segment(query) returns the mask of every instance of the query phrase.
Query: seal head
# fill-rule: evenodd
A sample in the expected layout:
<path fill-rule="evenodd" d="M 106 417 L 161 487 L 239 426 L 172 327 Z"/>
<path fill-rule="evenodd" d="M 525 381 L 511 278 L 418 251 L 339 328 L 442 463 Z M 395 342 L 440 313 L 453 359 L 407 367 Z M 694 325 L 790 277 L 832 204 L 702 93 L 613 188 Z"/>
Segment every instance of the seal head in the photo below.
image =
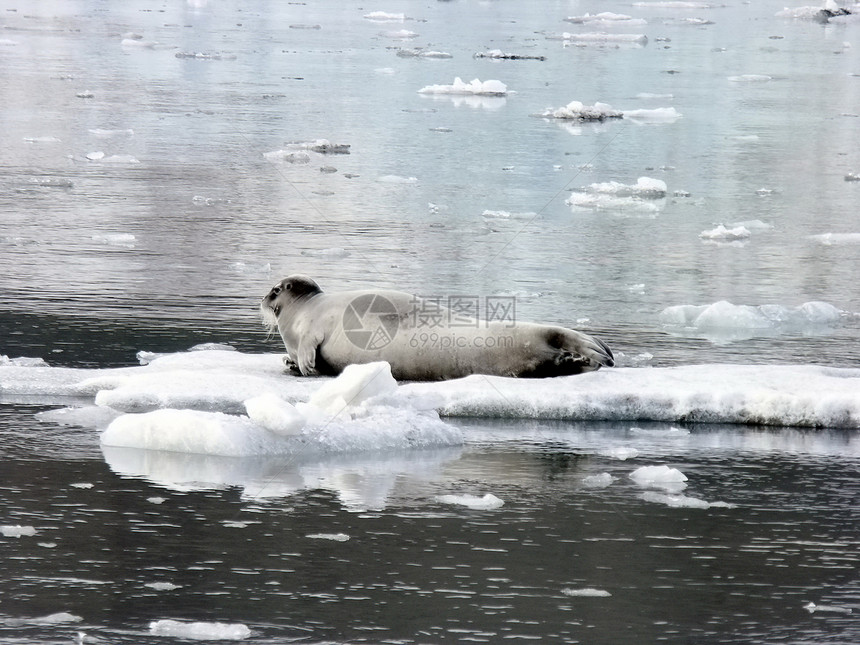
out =
<path fill-rule="evenodd" d="M 278 329 L 278 318 L 283 310 L 298 302 L 323 292 L 316 282 L 308 276 L 296 274 L 283 279 L 273 287 L 263 299 L 260 306 L 265 325 L 272 331 Z"/>

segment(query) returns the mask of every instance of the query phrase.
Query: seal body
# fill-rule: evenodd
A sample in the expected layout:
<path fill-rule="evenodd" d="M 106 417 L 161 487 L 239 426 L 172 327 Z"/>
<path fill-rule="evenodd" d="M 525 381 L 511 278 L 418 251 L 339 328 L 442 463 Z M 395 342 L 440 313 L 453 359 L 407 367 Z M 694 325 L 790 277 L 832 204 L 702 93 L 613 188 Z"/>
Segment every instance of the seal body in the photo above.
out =
<path fill-rule="evenodd" d="M 368 290 L 325 293 L 309 276 L 291 275 L 275 285 L 261 301 L 261 312 L 266 324 L 280 333 L 294 370 L 303 375 L 337 375 L 348 365 L 384 361 L 390 363 L 393 376 L 399 380 L 447 380 L 477 374 L 536 378 L 577 374 L 614 365 L 614 358 L 608 346 L 592 336 L 559 326 L 517 322 L 510 316 L 502 320 L 483 320 L 443 306 L 434 299 L 423 299 L 407 293 L 389 290 Z"/>

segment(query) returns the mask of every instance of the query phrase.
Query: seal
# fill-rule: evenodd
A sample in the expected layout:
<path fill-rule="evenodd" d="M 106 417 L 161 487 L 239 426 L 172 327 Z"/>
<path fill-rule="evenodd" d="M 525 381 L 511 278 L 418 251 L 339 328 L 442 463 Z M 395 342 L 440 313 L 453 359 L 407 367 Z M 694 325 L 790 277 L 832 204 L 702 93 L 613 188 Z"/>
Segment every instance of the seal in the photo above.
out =
<path fill-rule="evenodd" d="M 315 281 L 305 275 L 290 275 L 276 284 L 262 300 L 260 307 L 264 323 L 273 334 L 277 328 L 289 356 L 286 362 L 294 372 L 305 376 L 338 374 L 348 365 L 384 361 L 391 365 L 392 374 L 397 380 L 428 381 L 453 379 L 475 374 L 530 378 L 539 378 L 578 374 L 614 365 L 614 357 L 608 346 L 595 337 L 563 327 L 515 321 L 511 311 L 507 316 L 493 315 L 489 321 L 470 315 L 476 308 L 443 306 L 440 298 L 421 298 L 405 292 L 372 289 L 331 293 L 324 292 Z"/>

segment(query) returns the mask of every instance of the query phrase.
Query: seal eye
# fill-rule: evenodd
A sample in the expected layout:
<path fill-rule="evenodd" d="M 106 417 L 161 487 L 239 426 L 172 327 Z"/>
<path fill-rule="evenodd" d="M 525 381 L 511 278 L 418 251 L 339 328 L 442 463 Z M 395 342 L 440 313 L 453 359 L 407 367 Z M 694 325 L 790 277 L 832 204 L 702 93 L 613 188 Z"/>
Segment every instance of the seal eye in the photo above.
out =
<path fill-rule="evenodd" d="M 292 282 L 288 282 L 287 284 L 286 282 L 285 289 L 287 290 L 291 290 L 293 285 Z"/>

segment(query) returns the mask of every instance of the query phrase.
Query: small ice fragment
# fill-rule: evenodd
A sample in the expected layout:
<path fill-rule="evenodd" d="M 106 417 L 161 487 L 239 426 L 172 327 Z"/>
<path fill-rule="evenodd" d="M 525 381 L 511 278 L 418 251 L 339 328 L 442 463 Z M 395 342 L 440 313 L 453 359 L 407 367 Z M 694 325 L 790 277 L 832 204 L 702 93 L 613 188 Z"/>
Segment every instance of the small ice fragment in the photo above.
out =
<path fill-rule="evenodd" d="M 612 484 L 614 478 L 610 473 L 603 473 L 587 476 L 582 481 L 583 485 L 589 488 L 605 488 Z"/>
<path fill-rule="evenodd" d="M 316 534 L 312 534 L 306 535 L 306 538 L 311 539 L 320 539 L 340 542 L 344 542 L 350 540 L 350 536 L 346 534 L 342 533 L 320 533 Z"/>
<path fill-rule="evenodd" d="M 76 93 L 76 97 L 86 99 L 94 98 L 94 93 L 90 91 L 84 91 Z"/>
<path fill-rule="evenodd" d="M 247 528 L 248 524 L 247 522 L 225 520 L 221 523 L 227 528 L 233 528 L 242 529 Z"/>
<path fill-rule="evenodd" d="M 244 401 L 244 405 L 250 419 L 259 425 L 276 434 L 284 436 L 291 436 L 300 434 L 306 423 L 306 418 L 291 404 L 272 393 L 267 393 Z"/>
<path fill-rule="evenodd" d="M 734 505 L 724 502 L 708 502 L 704 500 L 680 494 L 676 495 L 653 492 L 649 491 L 642 494 L 642 499 L 649 502 L 662 504 L 674 508 L 683 508 L 708 509 L 716 507 L 729 508 L 734 508 Z"/>
<path fill-rule="evenodd" d="M 32 619 L 31 622 L 43 625 L 56 625 L 60 624 L 81 622 L 84 618 L 67 612 L 59 612 L 45 616 Z"/>
<path fill-rule="evenodd" d="M 552 118 L 566 120 L 591 121 L 602 121 L 609 118 L 623 118 L 623 112 L 613 109 L 610 105 L 598 102 L 593 105 L 586 105 L 579 101 L 574 100 L 570 102 L 565 106 L 557 109 L 552 108 L 548 108 L 540 115 L 545 118 Z"/>
<path fill-rule="evenodd" d="M 97 128 L 93 129 L 88 129 L 89 133 L 99 138 L 109 138 L 117 136 L 133 136 L 134 132 L 132 129 L 106 129 Z"/>
<path fill-rule="evenodd" d="M 826 612 L 850 614 L 852 613 L 852 608 L 829 605 L 816 605 L 814 602 L 810 602 L 802 607 L 811 613 L 817 612 Z"/>
<path fill-rule="evenodd" d="M 403 22 L 407 19 L 404 13 L 389 13 L 381 11 L 375 11 L 364 15 L 363 18 L 370 21 L 377 22 Z"/>
<path fill-rule="evenodd" d="M 74 483 L 70 485 L 72 488 L 85 489 L 92 489 L 94 486 L 94 484 L 86 482 L 81 482 L 79 483 Z"/>
<path fill-rule="evenodd" d="M 488 80 L 483 82 L 476 78 L 469 83 L 463 82 L 460 77 L 456 77 L 452 85 L 430 85 L 422 88 L 417 92 L 426 94 L 478 95 L 503 96 L 508 93 L 507 86 L 499 80 Z"/>
<path fill-rule="evenodd" d="M 19 538 L 25 536 L 32 536 L 36 534 L 36 530 L 33 526 L 5 525 L 0 527 L 0 533 L 5 537 L 12 537 Z"/>
<path fill-rule="evenodd" d="M 655 487 L 674 490 L 681 490 L 686 487 L 687 478 L 680 470 L 664 465 L 658 466 L 644 466 L 639 468 L 628 476 L 640 486 L 649 487 Z"/>
<path fill-rule="evenodd" d="M 157 496 L 153 497 L 151 497 L 147 498 L 147 501 L 153 504 L 157 504 L 158 505 L 163 504 L 166 500 L 165 498 Z"/>
<path fill-rule="evenodd" d="M 58 547 L 56 542 L 38 542 L 37 545 L 44 548 L 49 548 L 49 549 Z"/>
<path fill-rule="evenodd" d="M 93 161 L 101 160 L 105 157 L 105 153 L 102 151 L 95 151 L 86 154 L 86 159 Z"/>
<path fill-rule="evenodd" d="M 639 451 L 635 448 L 619 447 L 607 449 L 597 453 L 601 456 L 607 457 L 624 461 L 630 458 L 634 458 L 639 455 Z"/>
<path fill-rule="evenodd" d="M 154 582 L 144 584 L 145 587 L 153 589 L 157 591 L 170 591 L 181 588 L 183 586 L 168 582 Z"/>
<path fill-rule="evenodd" d="M 581 588 L 577 589 L 569 588 L 565 588 L 561 590 L 564 595 L 572 597 L 607 597 L 611 596 L 611 593 L 603 589 L 591 588 Z"/>
<path fill-rule="evenodd" d="M 415 177 L 406 177 L 395 175 L 385 175 L 380 177 L 378 181 L 382 183 L 399 184 L 414 184 L 418 182 L 418 179 Z"/>
<path fill-rule="evenodd" d="M 59 138 L 51 136 L 43 136 L 39 137 L 26 137 L 22 140 L 29 143 L 58 143 L 62 141 Z"/>
<path fill-rule="evenodd" d="M 444 495 L 436 497 L 436 501 L 446 504 L 459 505 L 467 507 L 474 510 L 490 510 L 498 508 L 504 505 L 504 501 L 497 497 L 489 493 L 481 497 L 470 495 Z"/>
<path fill-rule="evenodd" d="M 164 619 L 150 622 L 150 633 L 159 636 L 165 636 L 193 640 L 243 640 L 251 636 L 251 631 L 246 625 L 238 623 L 234 624 L 214 622 L 187 622 L 168 619 Z"/>

